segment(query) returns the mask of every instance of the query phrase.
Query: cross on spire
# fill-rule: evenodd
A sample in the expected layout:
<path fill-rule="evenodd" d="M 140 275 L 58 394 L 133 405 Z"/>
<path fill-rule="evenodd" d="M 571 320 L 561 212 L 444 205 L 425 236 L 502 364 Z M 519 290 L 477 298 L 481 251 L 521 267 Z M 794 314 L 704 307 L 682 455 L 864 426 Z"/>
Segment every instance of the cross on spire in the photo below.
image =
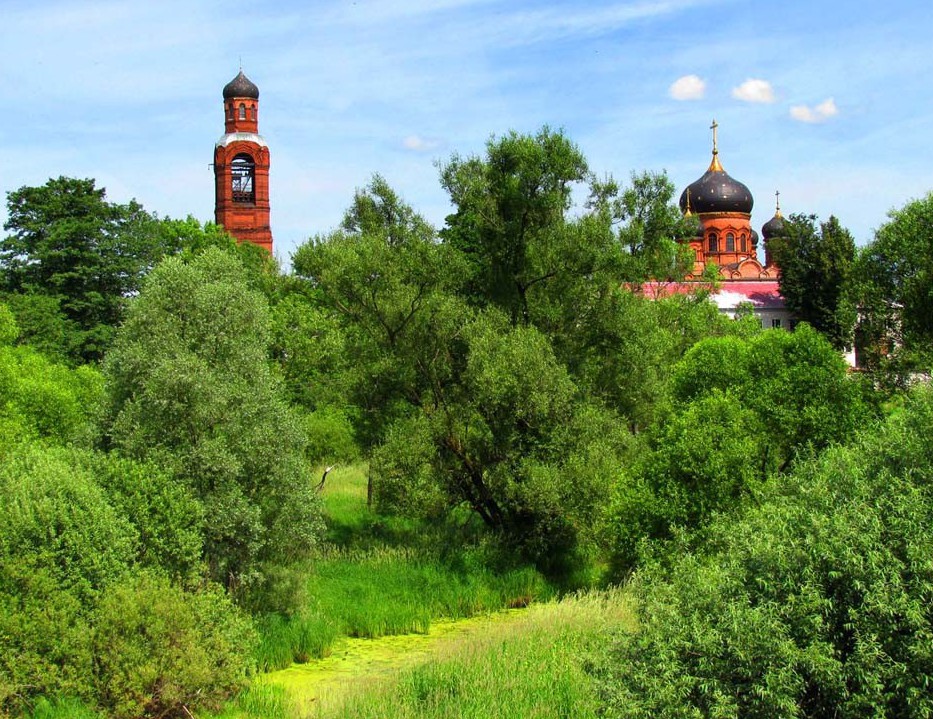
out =
<path fill-rule="evenodd" d="M 780 205 L 780 191 L 776 189 L 775 193 L 776 201 L 776 216 L 781 216 Z"/>
<path fill-rule="evenodd" d="M 723 168 L 718 157 L 718 148 L 717 129 L 719 126 L 715 119 L 714 119 L 710 128 L 713 132 L 713 156 L 708 171 L 719 172 L 724 172 Z"/>

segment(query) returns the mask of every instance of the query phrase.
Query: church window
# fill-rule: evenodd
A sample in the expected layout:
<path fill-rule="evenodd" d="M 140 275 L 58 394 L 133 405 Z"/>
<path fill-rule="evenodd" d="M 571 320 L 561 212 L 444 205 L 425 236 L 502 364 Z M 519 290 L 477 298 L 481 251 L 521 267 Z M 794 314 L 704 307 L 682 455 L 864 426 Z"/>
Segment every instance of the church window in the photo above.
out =
<path fill-rule="evenodd" d="M 779 318 L 773 318 L 772 321 L 772 328 L 777 329 L 781 328 L 782 324 L 781 319 Z"/>
<path fill-rule="evenodd" d="M 230 103 L 228 107 L 228 119 L 233 121 L 234 117 L 234 104 Z"/>
<path fill-rule="evenodd" d="M 741 252 L 745 253 L 746 251 L 747 253 L 747 238 L 745 234 L 743 233 L 740 237 Z"/>
<path fill-rule="evenodd" d="M 708 235 L 708 252 L 714 253 L 719 251 L 718 242 L 718 237 L 715 232 Z"/>
<path fill-rule="evenodd" d="M 255 164 L 250 156 L 246 154 L 238 154 L 231 163 L 232 185 L 232 198 L 235 203 L 255 203 Z"/>
<path fill-rule="evenodd" d="M 255 122 L 257 118 L 256 115 L 256 107 L 255 105 L 251 105 L 251 119 Z"/>
<path fill-rule="evenodd" d="M 239 112 L 238 119 L 242 120 L 246 120 L 247 118 L 246 113 L 246 109 L 245 104 L 241 103 L 239 106 Z"/>
<path fill-rule="evenodd" d="M 733 233 L 728 233 L 726 237 L 726 252 L 735 252 L 735 237 Z"/>

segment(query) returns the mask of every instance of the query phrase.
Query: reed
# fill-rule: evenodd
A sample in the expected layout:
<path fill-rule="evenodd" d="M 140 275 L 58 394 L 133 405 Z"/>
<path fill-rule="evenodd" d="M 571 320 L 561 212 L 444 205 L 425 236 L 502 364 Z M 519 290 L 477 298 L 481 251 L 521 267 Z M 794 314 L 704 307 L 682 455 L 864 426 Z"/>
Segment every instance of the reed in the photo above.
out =
<path fill-rule="evenodd" d="M 509 607 L 522 606 L 551 597 L 554 592 L 539 572 L 529 567 L 492 568 L 481 549 L 464 548 L 459 536 L 455 542 L 448 534 L 465 531 L 463 522 L 452 525 L 378 515 L 366 505 L 366 465 L 354 465 L 329 472 L 322 496 L 331 543 L 300 570 L 305 582 L 304 606 L 291 616 L 267 615 L 257 620 L 260 638 L 256 656 L 259 671 L 271 671 L 327 655 L 336 637 L 343 636 L 375 638 L 388 635 L 427 632 L 433 618 L 458 619 Z"/>
<path fill-rule="evenodd" d="M 451 642 L 430 662 L 401 672 L 393 678 L 381 682 L 367 683 L 358 691 L 342 695 L 337 703 L 320 707 L 317 716 L 323 719 L 452 719 L 494 717 L 502 719 L 553 718 L 595 719 L 598 715 L 598 698 L 593 680 L 584 669 L 589 658 L 607 645 L 613 631 L 635 627 L 628 598 L 619 589 L 608 592 L 584 594 L 534 607 L 519 621 L 496 627 L 480 638 L 472 637 Z"/>

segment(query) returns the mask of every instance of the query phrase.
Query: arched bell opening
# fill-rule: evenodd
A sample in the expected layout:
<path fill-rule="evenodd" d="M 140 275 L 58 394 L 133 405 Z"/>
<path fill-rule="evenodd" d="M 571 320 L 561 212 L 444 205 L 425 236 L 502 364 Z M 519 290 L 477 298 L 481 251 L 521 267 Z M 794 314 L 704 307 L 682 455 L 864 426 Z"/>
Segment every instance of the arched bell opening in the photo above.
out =
<path fill-rule="evenodd" d="M 232 199 L 234 203 L 255 204 L 255 164 L 252 157 L 244 153 L 235 156 L 231 163 L 232 187 Z"/>

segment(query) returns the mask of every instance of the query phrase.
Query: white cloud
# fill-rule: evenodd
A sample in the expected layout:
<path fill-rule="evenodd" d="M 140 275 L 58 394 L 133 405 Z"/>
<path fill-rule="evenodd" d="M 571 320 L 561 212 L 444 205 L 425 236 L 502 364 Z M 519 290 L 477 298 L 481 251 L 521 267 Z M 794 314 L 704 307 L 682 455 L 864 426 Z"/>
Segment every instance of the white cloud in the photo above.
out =
<path fill-rule="evenodd" d="M 805 105 L 798 105 L 790 107 L 790 114 L 792 118 L 799 121 L 809 123 L 820 123 L 838 114 L 838 109 L 833 99 L 831 97 L 811 108 Z"/>
<path fill-rule="evenodd" d="M 705 81 L 695 74 L 690 74 L 679 78 L 670 85 L 668 93 L 671 98 L 682 101 L 702 99 L 705 95 L 706 85 Z"/>
<path fill-rule="evenodd" d="M 441 144 L 440 140 L 429 138 L 423 138 L 417 135 L 410 135 L 405 138 L 402 143 L 404 148 L 410 150 L 417 152 L 428 152 L 438 148 Z"/>
<path fill-rule="evenodd" d="M 732 96 L 737 99 L 747 102 L 758 103 L 773 103 L 775 98 L 772 86 L 767 80 L 750 78 L 732 90 Z"/>
<path fill-rule="evenodd" d="M 816 106 L 816 111 L 821 115 L 828 118 L 838 114 L 838 110 L 833 98 L 827 98 L 825 101 Z"/>

